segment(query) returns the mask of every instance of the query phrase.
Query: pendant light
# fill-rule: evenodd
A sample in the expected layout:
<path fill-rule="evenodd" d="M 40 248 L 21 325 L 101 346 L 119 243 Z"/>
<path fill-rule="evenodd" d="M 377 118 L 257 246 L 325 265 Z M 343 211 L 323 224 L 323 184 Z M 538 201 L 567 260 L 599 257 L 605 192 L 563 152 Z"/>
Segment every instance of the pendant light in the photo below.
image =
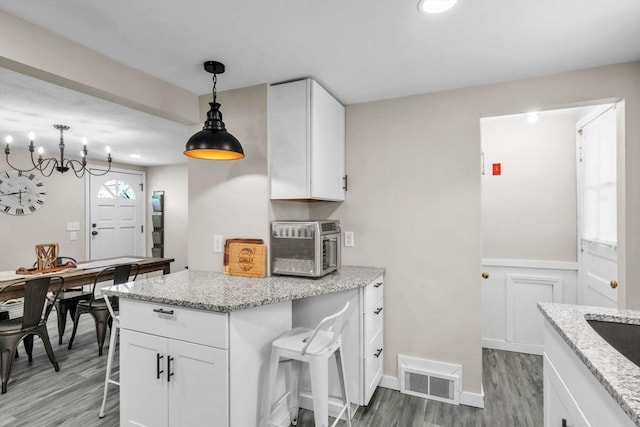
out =
<path fill-rule="evenodd" d="M 234 160 L 241 159 L 245 156 L 241 144 L 234 136 L 227 132 L 220 109 L 220 104 L 216 102 L 216 91 L 217 75 L 224 73 L 225 69 L 224 64 L 214 61 L 206 61 L 203 68 L 208 72 L 213 74 L 213 102 L 209 103 L 210 107 L 203 129 L 195 134 L 188 140 L 183 154 L 190 157 L 211 160 Z"/>

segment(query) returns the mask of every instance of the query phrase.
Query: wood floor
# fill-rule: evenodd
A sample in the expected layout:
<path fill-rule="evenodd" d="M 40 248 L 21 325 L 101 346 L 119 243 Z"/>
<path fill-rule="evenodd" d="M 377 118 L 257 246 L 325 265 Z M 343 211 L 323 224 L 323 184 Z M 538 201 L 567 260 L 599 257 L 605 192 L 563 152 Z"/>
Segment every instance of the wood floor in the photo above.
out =
<path fill-rule="evenodd" d="M 62 345 L 58 345 L 54 313 L 49 320 L 49 332 L 60 370 L 56 373 L 47 358 L 42 345 L 37 337 L 34 343 L 34 362 L 29 366 L 23 347 L 20 348 L 20 358 L 15 361 L 7 393 L 0 396 L 0 426 L 65 426 L 82 427 L 119 425 L 118 389 L 114 385 L 110 388 L 106 418 L 97 418 L 102 398 L 108 342 L 102 357 L 98 356 L 93 319 L 87 315 L 82 315 L 73 350 L 66 350 L 71 331 L 66 331 Z M 538 356 L 484 349 L 483 354 L 483 383 L 485 395 L 485 410 L 462 405 L 457 406 L 406 395 L 389 389 L 378 388 L 369 406 L 358 410 L 351 424 L 355 427 L 536 427 L 543 425 L 542 394 L 542 358 Z M 314 426 L 312 411 L 301 410 L 298 426 L 307 427 Z"/>

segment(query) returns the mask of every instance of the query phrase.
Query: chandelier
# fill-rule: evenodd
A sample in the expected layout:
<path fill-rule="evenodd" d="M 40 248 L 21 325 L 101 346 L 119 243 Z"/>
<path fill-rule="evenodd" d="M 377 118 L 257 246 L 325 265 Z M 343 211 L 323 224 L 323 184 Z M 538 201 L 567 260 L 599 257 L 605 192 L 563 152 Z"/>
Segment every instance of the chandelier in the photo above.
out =
<path fill-rule="evenodd" d="M 36 170 L 46 177 L 50 177 L 54 170 L 63 173 L 72 170 L 77 177 L 82 178 L 86 173 L 96 176 L 101 176 L 107 174 L 111 168 L 112 159 L 109 146 L 106 150 L 107 154 L 108 169 L 99 173 L 93 172 L 87 169 L 86 162 L 88 153 L 87 146 L 87 139 L 83 137 L 82 141 L 83 147 L 81 153 L 82 160 L 69 159 L 64 157 L 65 148 L 63 132 L 71 128 L 66 125 L 57 124 L 52 126 L 60 132 L 60 141 L 58 146 L 60 155 L 59 159 L 54 157 L 42 158 L 44 151 L 42 147 L 37 148 L 38 155 L 37 160 L 34 156 L 35 148 L 34 144 L 35 136 L 33 132 L 29 132 L 29 144 L 28 149 L 30 153 L 32 167 L 27 169 L 21 169 L 14 166 L 10 163 L 9 158 L 11 151 L 11 144 L 13 140 L 10 135 L 5 138 L 6 146 L 4 151 L 7 164 L 14 170 L 24 173 Z"/>

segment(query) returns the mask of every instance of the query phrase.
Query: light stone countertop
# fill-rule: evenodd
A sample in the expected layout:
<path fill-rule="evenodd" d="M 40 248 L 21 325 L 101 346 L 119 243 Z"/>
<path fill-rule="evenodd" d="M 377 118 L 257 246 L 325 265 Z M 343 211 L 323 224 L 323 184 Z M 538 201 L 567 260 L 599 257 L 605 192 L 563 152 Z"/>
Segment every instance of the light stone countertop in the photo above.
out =
<path fill-rule="evenodd" d="M 549 303 L 539 303 L 538 307 L 544 316 L 579 358 L 636 425 L 640 427 L 640 368 L 621 354 L 610 345 L 587 323 L 587 319 L 640 325 L 640 311 Z"/>
<path fill-rule="evenodd" d="M 321 278 L 307 278 L 288 276 L 274 276 L 262 278 L 253 278 L 227 275 L 219 273 L 205 271 L 189 270 L 101 289 L 104 294 L 124 298 L 218 312 L 227 312 L 335 292 L 366 286 L 385 272 L 385 268 L 348 266 L 343 266 L 340 271 L 331 273 Z"/>

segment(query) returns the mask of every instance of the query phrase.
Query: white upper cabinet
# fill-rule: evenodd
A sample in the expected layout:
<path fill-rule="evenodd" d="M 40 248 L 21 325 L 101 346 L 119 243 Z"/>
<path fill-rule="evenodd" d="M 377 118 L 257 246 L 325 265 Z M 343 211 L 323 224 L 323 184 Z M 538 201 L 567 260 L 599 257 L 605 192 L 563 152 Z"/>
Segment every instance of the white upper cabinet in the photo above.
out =
<path fill-rule="evenodd" d="M 269 86 L 269 170 L 271 190 L 271 199 L 297 199 L 343 201 L 345 196 L 345 111 L 343 106 L 316 82 L 310 79 L 296 81 Z"/>

